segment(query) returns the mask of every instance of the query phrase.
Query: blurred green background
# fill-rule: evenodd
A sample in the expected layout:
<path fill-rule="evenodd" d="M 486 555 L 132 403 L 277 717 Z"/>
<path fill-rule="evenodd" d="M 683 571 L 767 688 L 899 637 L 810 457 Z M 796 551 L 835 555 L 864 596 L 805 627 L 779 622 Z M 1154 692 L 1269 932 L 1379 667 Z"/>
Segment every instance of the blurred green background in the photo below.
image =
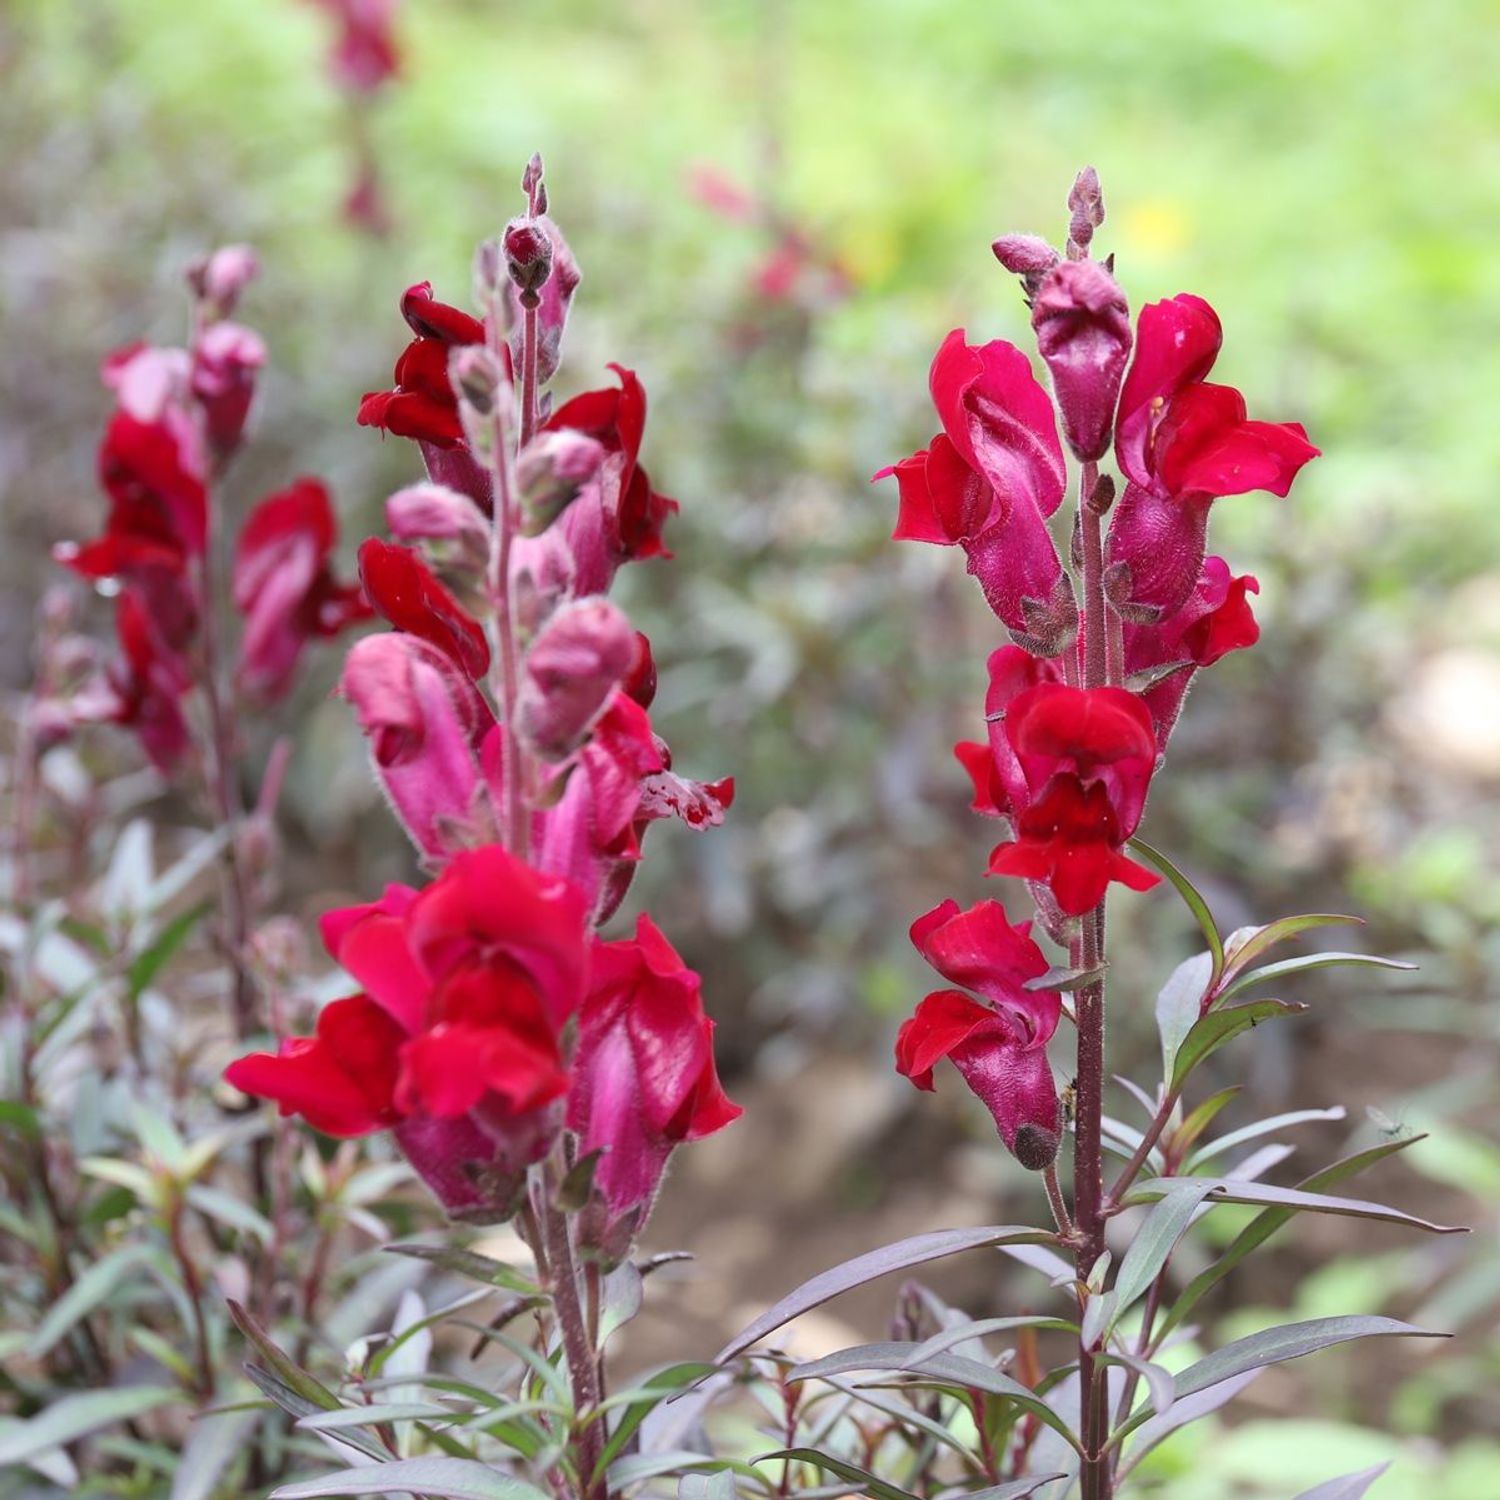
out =
<path fill-rule="evenodd" d="M 1227 1440 L 1163 1450 L 1162 1494 L 1266 1494 L 1399 1454 L 1380 1496 L 1500 1495 L 1496 1465 L 1500 1188 L 1495 1079 L 1500 753 L 1500 254 L 1500 6 L 1485 0 L 1243 4 L 874 0 L 857 5 L 709 0 L 405 0 L 402 74 L 368 114 L 393 226 L 376 239 L 342 222 L 352 151 L 350 106 L 325 77 L 326 17 L 300 0 L 9 0 L 0 11 L 0 478 L 7 542 L 0 564 L 0 675 L 21 688 L 47 545 L 94 530 L 93 448 L 106 405 L 94 368 L 116 344 L 183 336 L 182 263 L 217 242 L 253 241 L 266 269 L 241 311 L 272 347 L 253 449 L 236 469 L 229 505 L 240 509 L 300 471 L 328 479 L 344 512 L 347 550 L 379 525 L 383 497 L 418 472 L 415 449 L 352 424 L 360 393 L 384 386 L 405 337 L 395 303 L 417 279 L 464 303 L 473 245 L 517 210 L 520 165 L 542 150 L 553 205 L 584 270 L 559 391 L 601 384 L 609 359 L 637 369 L 652 399 L 644 459 L 683 509 L 669 533 L 678 561 L 626 570 L 620 595 L 654 641 L 663 671 L 657 721 L 687 775 L 735 774 L 741 794 L 727 827 L 702 838 L 658 829 L 637 893 L 702 971 L 746 1121 L 678 1170 L 653 1239 L 698 1249 L 702 1268 L 672 1316 L 712 1329 L 837 1256 L 941 1220 L 1033 1213 L 1033 1185 L 998 1154 L 956 1079 L 921 1099 L 886 1067 L 891 1035 L 926 983 L 903 934 L 911 918 L 946 895 L 974 900 L 993 830 L 971 817 L 951 742 L 979 733 L 985 658 L 998 633 L 955 553 L 887 542 L 895 495 L 867 477 L 931 436 L 925 368 L 949 327 L 1025 342 L 1025 307 L 987 247 L 1008 229 L 1061 237 L 1072 174 L 1094 163 L 1111 213 L 1100 236 L 1134 304 L 1189 289 L 1212 301 L 1227 330 L 1218 376 L 1245 389 L 1254 415 L 1304 421 L 1324 452 L 1286 503 L 1251 495 L 1218 506 L 1214 547 L 1261 580 L 1262 647 L 1226 661 L 1199 683 L 1142 831 L 1191 870 L 1227 927 L 1296 910 L 1358 910 L 1371 947 L 1421 957 L 1414 980 L 1368 987 L 1302 980 L 1310 1018 L 1254 1038 L 1223 1067 L 1248 1067 L 1247 1111 L 1347 1104 L 1351 1120 L 1307 1132 L 1305 1170 L 1380 1129 L 1436 1131 L 1369 1191 L 1478 1228 L 1466 1245 L 1305 1228 L 1231 1283 L 1219 1334 L 1243 1332 L 1272 1307 L 1409 1314 L 1461 1333 L 1439 1356 L 1398 1351 L 1380 1368 L 1331 1357 L 1256 1385 Z M 304 687 L 287 820 L 287 904 L 305 916 L 411 870 L 373 790 L 327 654 Z M 1185 918 L 1161 895 L 1117 902 L 1114 993 L 1120 1066 L 1149 1067 L 1151 997 L 1191 941 Z M 789 297 L 767 298 L 755 276 L 788 228 L 811 248 Z M 705 168 L 742 184 L 762 207 L 743 223 L 715 214 L 692 185 Z M 1004 1299 L 989 1267 L 960 1289 L 977 1313 Z M 1272 1428 L 1259 1418 L 1312 1408 L 1329 1420 Z M 878 1327 L 878 1297 L 838 1315 Z"/>

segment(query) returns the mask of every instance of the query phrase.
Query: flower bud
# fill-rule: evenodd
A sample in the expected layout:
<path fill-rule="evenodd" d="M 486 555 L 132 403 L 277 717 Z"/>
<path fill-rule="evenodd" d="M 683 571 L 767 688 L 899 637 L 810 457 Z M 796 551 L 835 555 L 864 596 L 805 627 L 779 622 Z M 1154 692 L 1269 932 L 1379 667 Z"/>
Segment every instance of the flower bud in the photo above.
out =
<path fill-rule="evenodd" d="M 545 285 L 552 272 L 553 250 L 551 238 L 542 224 L 533 218 L 517 217 L 508 224 L 502 237 L 507 274 L 519 290 L 522 306 L 535 308 L 538 304 L 540 289 Z"/>
<path fill-rule="evenodd" d="M 520 454 L 517 463 L 517 479 L 523 518 L 523 534 L 536 537 L 546 530 L 597 473 L 604 457 L 604 449 L 596 439 L 574 429 L 561 428 L 539 434 Z"/>
<path fill-rule="evenodd" d="M 221 320 L 204 329 L 194 345 L 191 389 L 204 414 L 206 430 L 213 449 L 222 456 L 232 452 L 240 442 L 254 395 L 257 374 L 268 356 L 263 340 L 251 328 Z"/>
<path fill-rule="evenodd" d="M 1068 205 L 1071 214 L 1069 232 L 1069 259 L 1080 259 L 1086 256 L 1095 229 L 1104 221 L 1105 213 L 1101 189 L 1097 173 L 1093 167 L 1086 167 L 1078 175 L 1068 197 Z"/>
<path fill-rule="evenodd" d="M 1034 302 L 1032 320 L 1040 351 L 1050 370 L 1066 439 L 1078 460 L 1095 461 L 1105 453 L 1112 434 L 1115 408 L 1132 339 L 1126 299 L 1110 274 L 1095 261 L 1062 261 L 1044 278 Z"/>
<path fill-rule="evenodd" d="M 400 542 L 424 544 L 441 561 L 452 561 L 470 570 L 482 570 L 489 559 L 490 525 L 471 498 L 445 486 L 429 482 L 414 484 L 396 492 L 386 501 L 386 520 L 392 536 Z"/>
<path fill-rule="evenodd" d="M 516 705 L 517 730 L 538 755 L 549 760 L 562 760 L 580 745 L 617 688 L 634 667 L 637 655 L 636 636 L 622 610 L 601 597 L 569 603 L 554 614 L 525 656 L 523 680 Z"/>
<path fill-rule="evenodd" d="M 257 255 L 249 245 L 228 245 L 194 261 L 186 268 L 185 277 L 190 288 L 211 318 L 227 317 L 232 313 L 244 288 L 258 275 L 260 267 Z"/>
<path fill-rule="evenodd" d="M 453 348 L 448 359 L 449 380 L 458 401 L 459 415 L 467 443 L 481 461 L 488 461 L 495 439 L 493 419 L 498 411 L 508 413 L 509 379 L 501 361 L 487 345 L 472 344 Z"/>

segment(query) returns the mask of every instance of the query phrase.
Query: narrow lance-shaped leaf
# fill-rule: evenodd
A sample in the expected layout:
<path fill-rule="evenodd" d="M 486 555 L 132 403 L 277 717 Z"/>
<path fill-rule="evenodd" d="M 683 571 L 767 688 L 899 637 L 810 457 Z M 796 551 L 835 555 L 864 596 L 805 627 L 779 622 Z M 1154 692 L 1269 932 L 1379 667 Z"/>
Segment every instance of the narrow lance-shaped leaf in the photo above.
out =
<path fill-rule="evenodd" d="M 1185 960 L 1174 969 L 1159 993 L 1155 1011 L 1162 1052 L 1164 1077 L 1171 1081 L 1174 1076 L 1174 1065 L 1184 1043 L 1199 1022 L 1204 1001 L 1213 983 L 1212 962 L 1209 953 L 1198 953 Z"/>
<path fill-rule="evenodd" d="M 545 1492 L 521 1480 L 474 1461 L 442 1457 L 423 1457 L 349 1469 L 310 1480 L 283 1485 L 271 1492 L 271 1500 L 317 1500 L 321 1497 L 414 1494 L 446 1500 L 546 1500 Z"/>
<path fill-rule="evenodd" d="M 864 1468 L 835 1457 L 825 1455 L 812 1448 L 796 1447 L 758 1455 L 751 1461 L 758 1464 L 780 1461 L 806 1464 L 856 1485 L 862 1492 L 879 1500 L 917 1500 L 910 1492 L 883 1480 Z"/>
<path fill-rule="evenodd" d="M 1183 1321 L 1207 1292 L 1295 1215 L 1291 1208 L 1269 1208 L 1258 1215 L 1240 1233 L 1225 1253 L 1190 1282 L 1170 1309 L 1162 1325 L 1160 1337 L 1164 1337 Z M 1350 1156 L 1308 1177 L 1298 1184 L 1299 1191 L 1313 1192 L 1348 1180 L 1367 1168 L 1405 1149 L 1422 1137 L 1412 1137 L 1403 1140 L 1389 1141 Z"/>
<path fill-rule="evenodd" d="M 1303 932 L 1324 926 L 1339 924 L 1362 925 L 1361 919 L 1353 916 L 1327 913 L 1312 913 L 1285 917 L 1264 925 L 1242 928 L 1231 934 L 1226 941 L 1224 979 L 1230 980 L 1274 946 Z"/>
<path fill-rule="evenodd" d="M 1186 1165 L 1190 1174 L 1196 1167 L 1234 1147 L 1278 1130 L 1304 1123 L 1344 1120 L 1346 1112 L 1341 1105 L 1325 1109 L 1310 1109 L 1290 1112 L 1260 1120 L 1226 1134 L 1207 1143 L 1196 1151 Z"/>
<path fill-rule="evenodd" d="M 1174 1184 L 1175 1179 L 1162 1179 L 1169 1187 L 1140 1225 L 1120 1264 L 1114 1288 L 1118 1300 L 1114 1318 L 1122 1314 L 1142 1295 L 1161 1272 L 1191 1222 L 1199 1204 L 1217 1184 L 1212 1178 Z"/>
<path fill-rule="evenodd" d="M 1342 1316 L 1310 1320 L 1281 1326 L 1234 1341 L 1178 1373 L 1174 1378 L 1175 1398 L 1189 1397 L 1246 1372 L 1295 1359 L 1339 1344 L 1369 1337 L 1445 1337 L 1384 1316 Z M 1112 1447 L 1146 1421 L 1149 1411 L 1143 1407 L 1113 1434 L 1108 1445 Z"/>
<path fill-rule="evenodd" d="M 118 1389 L 93 1391 L 64 1396 L 33 1417 L 10 1428 L 0 1435 L 0 1468 L 9 1468 L 110 1425 L 137 1417 L 179 1396 L 175 1388 L 132 1386 Z"/>
<path fill-rule="evenodd" d="M 1222 999 L 1228 1000 L 1258 985 L 1316 969 L 1339 966 L 1360 966 L 1412 972 L 1417 966 L 1409 962 L 1384 958 L 1379 956 L 1350 952 L 1328 951 L 1283 960 L 1243 973 L 1222 992 Z"/>
<path fill-rule="evenodd" d="M 1388 1461 L 1357 1472 L 1331 1479 L 1301 1493 L 1295 1500 L 1361 1500 L 1370 1488 L 1391 1466 Z"/>
<path fill-rule="evenodd" d="M 1180 1191 L 1186 1185 L 1201 1186 L 1206 1197 L 1215 1202 L 1231 1202 L 1386 1221 L 1439 1234 L 1467 1233 L 1465 1226 L 1445 1226 L 1430 1222 L 1391 1207 L 1369 1201 L 1350 1199 L 1233 1178 L 1213 1179 L 1182 1177 L 1150 1180 L 1134 1187 L 1126 1202 L 1133 1202 L 1158 1198 Z"/>
<path fill-rule="evenodd" d="M 153 1255 L 151 1246 L 137 1243 L 125 1246 L 90 1265 L 53 1304 L 31 1337 L 27 1352 L 33 1358 L 43 1357 L 76 1325 L 110 1297 L 119 1285 Z"/>
<path fill-rule="evenodd" d="M 1004 1398 L 1036 1416 L 1077 1450 L 1078 1440 L 1060 1416 L 1041 1396 L 989 1365 L 950 1354 L 936 1355 L 918 1362 L 913 1357 L 913 1346 L 899 1343 L 865 1345 L 794 1368 L 786 1378 L 793 1383 L 826 1374 L 844 1374 L 862 1370 L 873 1371 L 888 1370 L 910 1375 L 961 1392 L 975 1390 Z"/>
<path fill-rule="evenodd" d="M 1180 1091 L 1192 1071 L 1210 1055 L 1242 1032 L 1267 1020 L 1300 1013 L 1306 1009 L 1305 1005 L 1268 999 L 1210 1011 L 1192 1026 L 1177 1052 L 1171 1068 L 1171 1089 Z"/>
<path fill-rule="evenodd" d="M 741 1353 L 768 1334 L 845 1291 L 890 1274 L 971 1249 L 1008 1243 L 1055 1243 L 1055 1235 L 1031 1227 L 1014 1225 L 936 1231 L 902 1240 L 867 1253 L 821 1273 L 801 1285 L 752 1322 L 719 1351 L 714 1362 L 721 1364 Z"/>
<path fill-rule="evenodd" d="M 1138 838 L 1131 838 L 1128 846 L 1165 876 L 1177 891 L 1193 915 L 1204 935 L 1211 957 L 1211 981 L 1216 983 L 1223 969 L 1225 956 L 1222 938 L 1206 901 L 1183 873 L 1163 854 Z"/>

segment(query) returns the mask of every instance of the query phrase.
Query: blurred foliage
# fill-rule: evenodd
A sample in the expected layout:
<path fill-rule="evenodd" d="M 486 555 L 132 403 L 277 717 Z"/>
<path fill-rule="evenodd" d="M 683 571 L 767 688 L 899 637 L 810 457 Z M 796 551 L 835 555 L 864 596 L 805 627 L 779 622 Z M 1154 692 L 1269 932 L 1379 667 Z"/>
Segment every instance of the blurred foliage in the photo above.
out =
<path fill-rule="evenodd" d="M 970 818 L 950 743 L 975 732 L 994 624 L 951 553 L 886 544 L 895 496 L 866 478 L 931 435 L 925 365 L 948 327 L 1023 340 L 1026 312 L 987 246 L 1009 228 L 1061 233 L 1063 192 L 1079 164 L 1097 165 L 1112 212 L 1102 236 L 1135 303 L 1190 288 L 1215 303 L 1227 328 L 1222 370 L 1264 415 L 1303 420 L 1325 451 L 1287 503 L 1246 496 L 1218 508 L 1216 546 L 1261 579 L 1262 647 L 1224 663 L 1197 688 L 1143 831 L 1187 864 L 1227 924 L 1351 900 L 1372 920 L 1371 947 L 1432 950 L 1417 984 L 1318 988 L 1317 1023 L 1256 1039 L 1258 1105 L 1370 1104 L 1397 1119 L 1423 1088 L 1467 1131 L 1424 1165 L 1449 1213 L 1495 1226 L 1494 1174 L 1460 1151 L 1493 1136 L 1500 692 L 1500 515 L 1490 497 L 1500 438 L 1489 407 L 1500 382 L 1500 265 L 1488 240 L 1499 208 L 1500 4 L 1485 0 L 1374 7 L 1353 0 L 1204 7 L 1187 0 L 1035 6 L 878 0 L 856 7 L 745 0 L 407 0 L 405 76 L 379 99 L 373 128 L 395 227 L 375 241 L 339 221 L 351 154 L 345 107 L 323 77 L 323 18 L 299 0 L 11 0 L 0 13 L 0 316 L 4 330 L 0 626 L 6 686 L 21 687 L 45 546 L 93 530 L 99 353 L 136 336 L 173 338 L 171 285 L 189 256 L 220 240 L 254 241 L 267 269 L 244 311 L 273 347 L 254 457 L 232 486 L 241 508 L 299 468 L 331 481 L 352 540 L 377 526 L 381 500 L 417 471 L 413 450 L 352 426 L 358 395 L 383 384 L 400 345 L 399 290 L 421 278 L 463 301 L 471 246 L 513 212 L 518 165 L 538 147 L 585 278 L 569 340 L 575 381 L 615 358 L 639 370 L 652 398 L 645 459 L 684 507 L 671 532 L 678 561 L 634 569 L 623 600 L 655 640 L 664 680 L 656 718 L 687 775 L 736 774 L 741 792 L 730 825 L 702 842 L 671 832 L 638 889 L 699 968 L 740 1068 L 787 1078 L 832 1048 L 883 1049 L 922 983 L 904 928 L 941 896 L 976 897 L 990 831 Z M 364 773 L 362 747 L 323 679 L 303 692 L 306 727 L 290 787 L 293 899 L 364 893 L 409 867 Z M 851 293 L 769 300 L 754 288 L 768 227 L 716 219 L 687 186 L 700 163 L 740 180 L 847 270 Z M 1115 921 L 1122 1060 L 1150 1055 L 1149 998 L 1190 940 L 1173 903 L 1126 898 Z M 1428 1384 L 1395 1402 L 1407 1426 L 1469 1430 L 1496 1417 Z M 865 1162 L 861 1201 L 889 1201 L 925 1163 L 914 1150 Z M 1386 1260 L 1384 1296 L 1406 1308 L 1426 1294 L 1427 1274 Z M 1480 1330 L 1494 1324 L 1494 1288 L 1449 1311 Z M 1494 1368 L 1478 1336 L 1464 1345 L 1476 1381 Z M 1279 1286 L 1233 1286 L 1240 1303 L 1279 1300 Z M 1381 1420 L 1390 1391 L 1378 1390 L 1357 1417 Z M 941 1128 L 980 1130 L 956 1103 Z"/>

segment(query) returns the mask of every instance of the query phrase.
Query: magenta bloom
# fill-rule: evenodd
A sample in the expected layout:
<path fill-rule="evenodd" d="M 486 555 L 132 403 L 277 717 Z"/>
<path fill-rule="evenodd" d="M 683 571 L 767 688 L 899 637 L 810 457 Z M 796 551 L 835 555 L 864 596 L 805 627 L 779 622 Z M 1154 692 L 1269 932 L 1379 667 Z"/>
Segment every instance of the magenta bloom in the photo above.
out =
<path fill-rule="evenodd" d="M 1048 365 L 1067 442 L 1080 460 L 1098 460 L 1107 449 L 1131 338 L 1126 298 L 1109 272 L 1095 260 L 1060 261 L 1041 282 L 1033 304 L 1033 322 L 1041 355 Z"/>
<path fill-rule="evenodd" d="M 1177 669 L 1142 691 L 1142 699 L 1151 713 L 1158 746 L 1164 750 L 1197 670 L 1212 665 L 1229 652 L 1250 647 L 1260 638 L 1248 595 L 1259 592 L 1258 580 L 1250 575 L 1233 576 L 1224 558 L 1207 556 L 1194 589 L 1182 606 L 1160 624 L 1126 624 L 1124 631 L 1125 668 L 1128 674 L 1145 673 L 1177 664 Z"/>
<path fill-rule="evenodd" d="M 312 0 L 326 11 L 337 28 L 328 58 L 328 68 L 335 85 L 355 93 L 373 93 L 398 72 L 399 58 L 394 32 L 396 0 Z"/>
<path fill-rule="evenodd" d="M 337 525 L 327 491 L 319 481 L 302 477 L 286 490 L 261 500 L 247 519 L 236 542 L 232 576 L 234 602 L 246 618 L 237 677 L 247 693 L 263 701 L 279 698 L 287 691 L 301 653 L 309 640 L 333 637 L 352 624 L 371 617 L 372 612 L 358 584 L 336 582 L 330 567 L 330 557 L 337 540 Z"/>
<path fill-rule="evenodd" d="M 1196 583 L 1204 557 L 1209 509 L 1216 498 L 1262 489 L 1285 497 L 1299 469 L 1318 454 L 1301 424 L 1248 421 L 1244 399 L 1237 390 L 1205 381 L 1223 343 L 1221 325 L 1211 306 L 1196 296 L 1182 294 L 1144 307 L 1139 315 L 1136 351 L 1121 394 L 1116 432 L 1116 456 L 1130 483 L 1115 509 L 1108 538 L 1106 583 L 1118 608 L 1145 622 L 1160 619 L 1183 605 Z"/>
<path fill-rule="evenodd" d="M 419 851 L 439 863 L 460 849 L 484 840 L 475 826 L 480 775 L 480 750 L 494 725 L 493 713 L 472 680 L 448 655 L 419 637 L 394 632 L 364 637 L 347 654 L 338 692 L 351 703 L 369 743 L 374 767 L 395 812 Z"/>
<path fill-rule="evenodd" d="M 1055 655 L 1074 638 L 1077 611 L 1045 522 L 1064 498 L 1065 470 L 1050 398 L 1034 377 L 1025 354 L 1004 341 L 968 347 L 962 330 L 954 330 L 940 347 L 930 371 L 930 391 L 944 429 L 926 449 L 875 476 L 895 475 L 900 489 L 900 511 L 893 537 L 962 547 L 991 607 L 1017 641 L 1041 656 Z"/>
<path fill-rule="evenodd" d="M 936 1063 L 947 1056 L 992 1115 L 1003 1142 L 1025 1167 L 1038 1171 L 1053 1162 L 1060 1143 L 1062 1124 L 1056 1087 L 1045 1050 L 1062 1014 L 1058 992 L 1026 990 L 1025 983 L 1047 973 L 1048 961 L 1029 935 L 1029 923 L 1011 925 L 1001 904 L 984 900 L 964 912 L 950 899 L 914 922 L 910 935 L 919 952 L 945 978 L 985 997 L 984 1003 L 955 988 L 929 994 L 899 1032 L 896 1044 L 896 1069 L 921 1089 L 932 1090 Z"/>
<path fill-rule="evenodd" d="M 482 678 L 489 668 L 490 651 L 483 629 L 413 550 L 370 537 L 359 547 L 359 572 L 366 596 L 376 612 L 397 629 L 423 639 L 449 656 L 472 679 Z"/>
<path fill-rule="evenodd" d="M 226 455 L 236 449 L 242 437 L 255 392 L 258 373 L 266 359 L 266 348 L 260 336 L 251 329 L 222 320 L 206 327 L 195 341 L 193 350 L 192 391 L 203 413 L 207 439 L 217 454 Z"/>
<path fill-rule="evenodd" d="M 1098 905 L 1109 882 L 1117 880 L 1138 891 L 1152 888 L 1160 878 L 1122 853 L 1139 822 L 1158 753 L 1149 711 L 1136 695 L 1115 687 L 1083 689 L 1045 682 L 1022 692 L 1005 709 L 1004 740 L 1014 762 L 995 761 L 1003 779 L 1021 778 L 1008 788 L 1008 811 L 1017 837 L 993 850 L 987 873 L 1017 876 L 1046 883 L 1064 914 L 1080 915 Z"/>
<path fill-rule="evenodd" d="M 598 1244 L 616 1248 L 628 1243 L 650 1210 L 671 1153 L 677 1144 L 706 1137 L 737 1119 L 743 1111 L 726 1097 L 718 1077 L 712 1049 L 713 1022 L 703 1013 L 700 976 L 690 970 L 648 916 L 640 916 L 633 940 L 594 943 L 589 992 L 583 1005 L 567 1124 L 578 1135 L 581 1154 L 603 1151 L 593 1178 L 604 1222 L 594 1227 Z"/>
<path fill-rule="evenodd" d="M 378 903 L 330 912 L 323 920 L 323 938 L 332 956 L 363 986 L 365 993 L 325 1007 L 313 1037 L 285 1040 L 277 1054 L 253 1054 L 230 1065 L 225 1078 L 243 1091 L 277 1101 L 283 1114 L 299 1113 L 326 1133 L 357 1136 L 389 1127 L 415 1167 L 455 1216 L 485 1219 L 503 1216 L 513 1202 L 519 1172 L 547 1151 L 562 1121 L 555 1103 L 569 1088 L 561 1032 L 583 999 L 588 956 L 584 902 L 566 883 L 538 873 L 495 845 L 462 853 L 422 892 L 392 885 Z"/>

